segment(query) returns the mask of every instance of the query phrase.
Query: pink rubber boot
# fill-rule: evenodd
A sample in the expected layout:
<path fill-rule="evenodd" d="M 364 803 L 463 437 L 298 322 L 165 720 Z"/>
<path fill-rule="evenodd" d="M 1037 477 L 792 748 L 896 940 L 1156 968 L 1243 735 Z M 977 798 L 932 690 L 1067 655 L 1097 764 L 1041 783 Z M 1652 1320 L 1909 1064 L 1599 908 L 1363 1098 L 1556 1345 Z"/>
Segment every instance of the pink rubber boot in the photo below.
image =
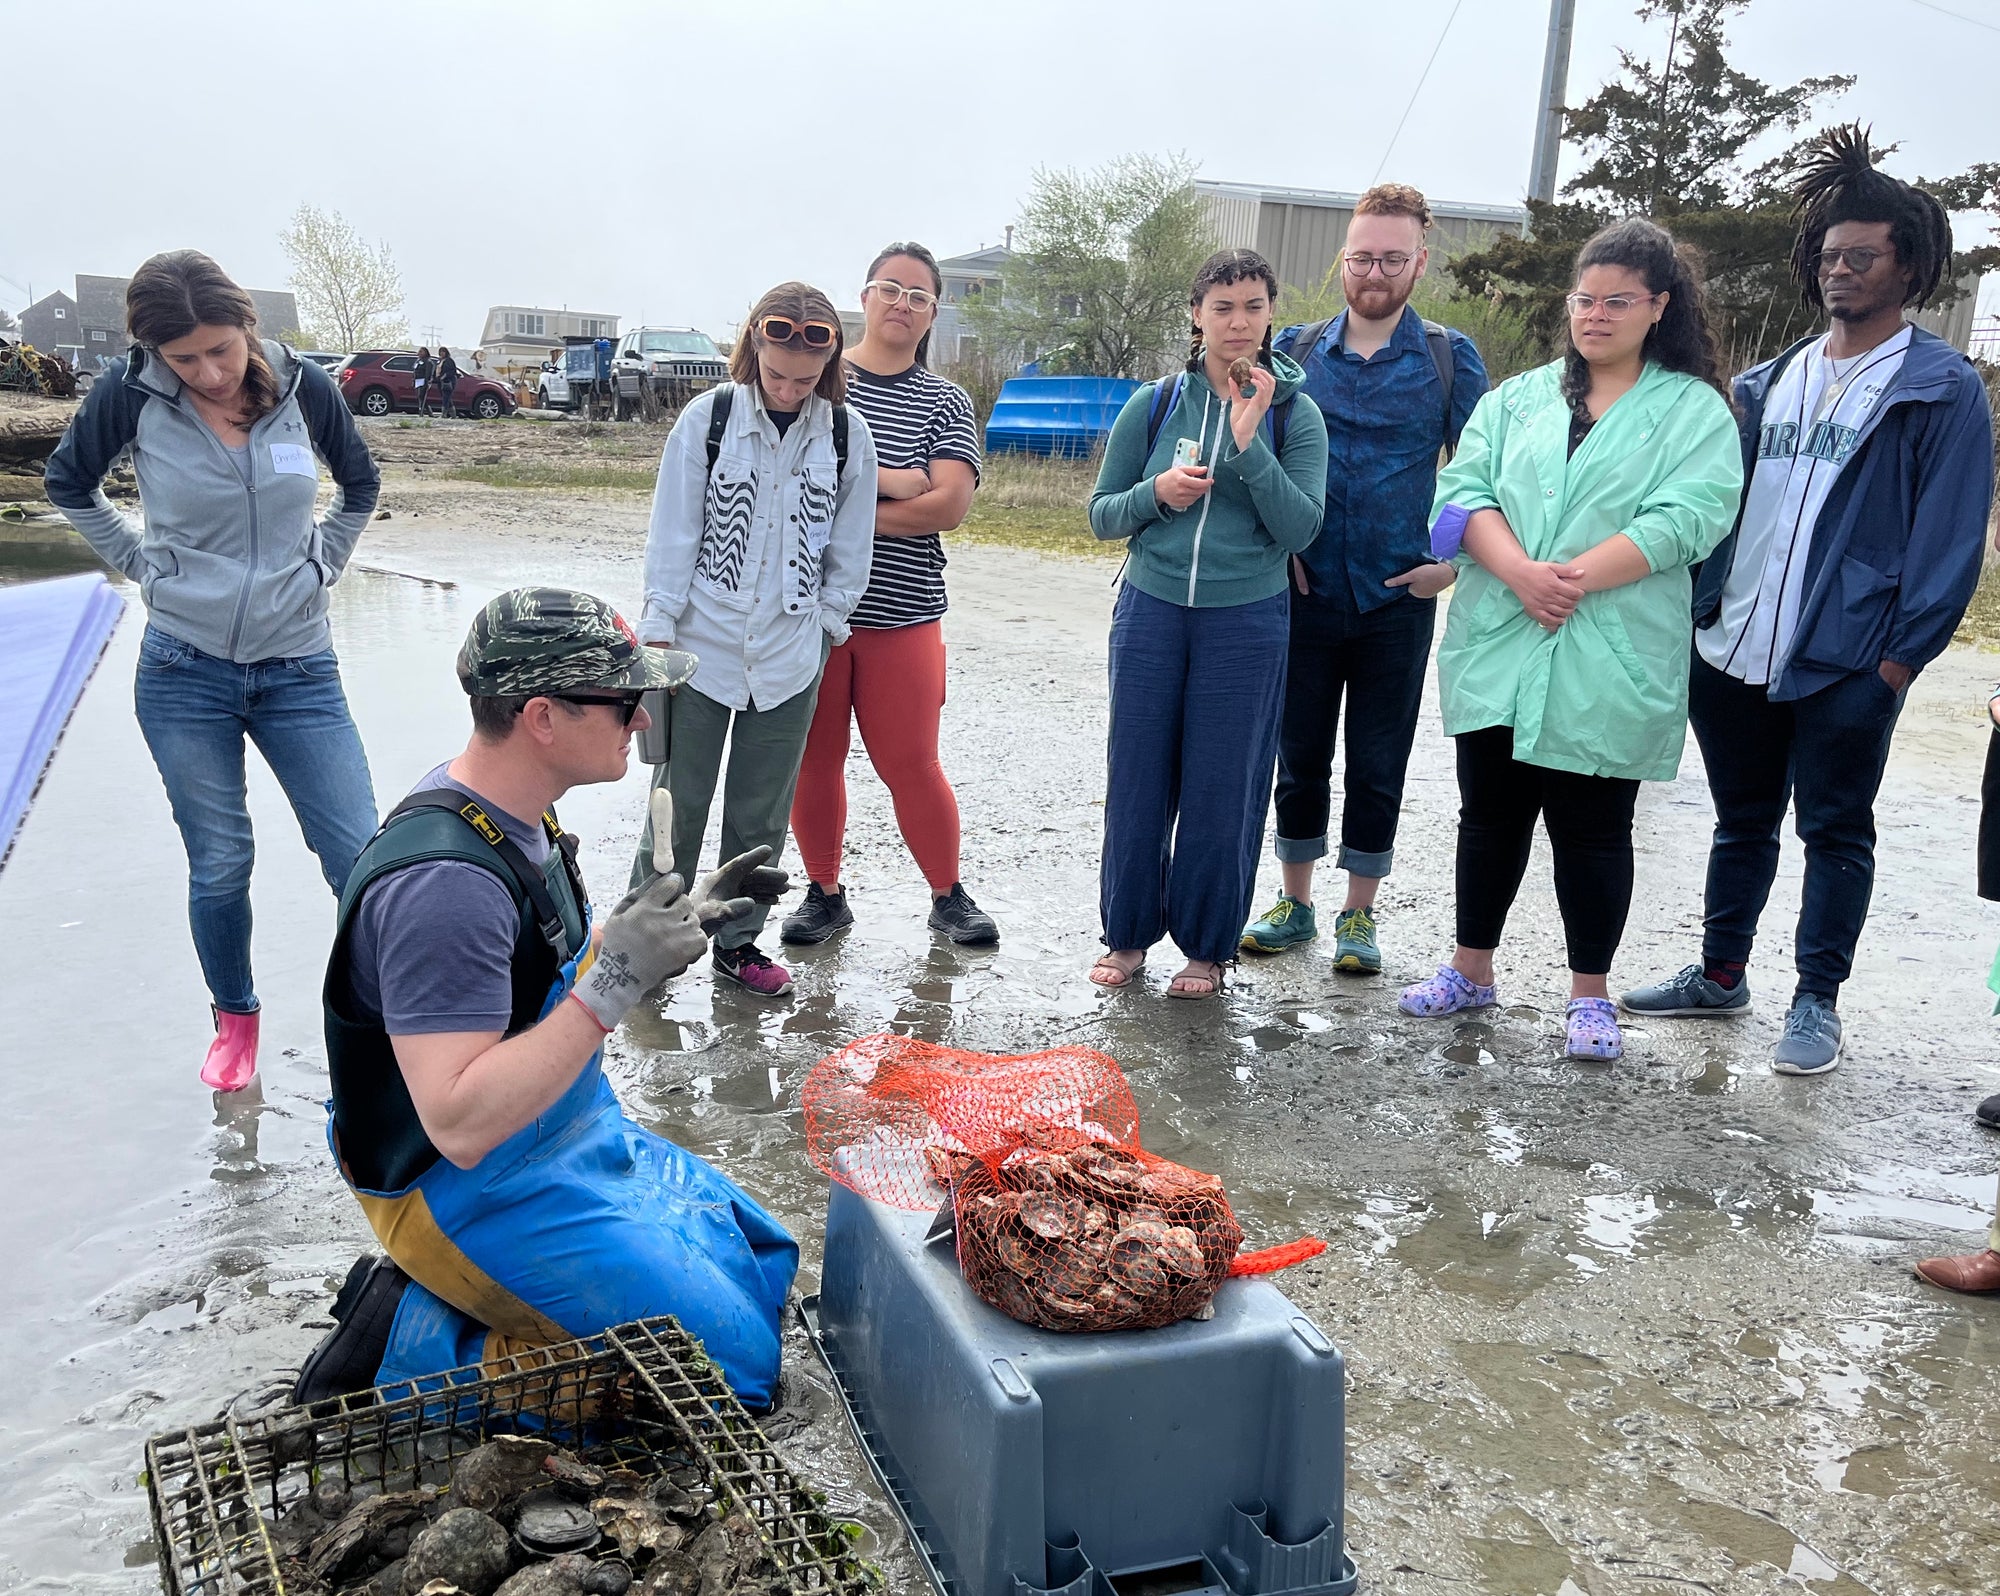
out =
<path fill-rule="evenodd" d="M 248 1085 L 256 1073 L 260 1013 L 240 1014 L 216 1010 L 217 1037 L 210 1047 L 200 1073 L 203 1083 L 216 1090 L 226 1092 L 239 1091 Z"/>

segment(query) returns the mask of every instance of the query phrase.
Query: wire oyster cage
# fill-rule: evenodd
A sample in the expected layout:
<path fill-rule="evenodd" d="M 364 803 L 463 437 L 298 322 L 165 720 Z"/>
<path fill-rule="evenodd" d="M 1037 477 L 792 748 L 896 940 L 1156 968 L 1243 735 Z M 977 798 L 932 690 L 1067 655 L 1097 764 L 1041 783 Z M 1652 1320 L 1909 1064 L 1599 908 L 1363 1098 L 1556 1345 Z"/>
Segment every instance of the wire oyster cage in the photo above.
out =
<path fill-rule="evenodd" d="M 694 1463 L 725 1509 L 740 1508 L 752 1518 L 780 1575 L 770 1588 L 806 1595 L 855 1596 L 878 1589 L 880 1577 L 854 1553 L 849 1538 L 784 1464 L 699 1344 L 669 1316 L 637 1321 L 514 1359 L 508 1372 L 488 1377 L 476 1366 L 342 1400 L 242 1419 L 230 1418 L 155 1436 L 145 1446 L 145 1476 L 164 1591 L 173 1596 L 282 1596 L 286 1590 L 270 1531 L 279 1513 L 322 1481 L 389 1491 L 448 1484 L 456 1460 L 497 1435 L 529 1433 L 559 1441 L 592 1465 L 654 1475 Z"/>

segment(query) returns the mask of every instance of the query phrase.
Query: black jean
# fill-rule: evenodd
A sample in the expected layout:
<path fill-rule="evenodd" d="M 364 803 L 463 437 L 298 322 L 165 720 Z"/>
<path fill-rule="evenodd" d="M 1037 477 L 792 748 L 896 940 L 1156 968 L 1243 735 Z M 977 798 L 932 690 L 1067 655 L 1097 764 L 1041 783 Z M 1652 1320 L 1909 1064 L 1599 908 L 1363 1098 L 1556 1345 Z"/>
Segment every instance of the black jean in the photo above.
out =
<path fill-rule="evenodd" d="M 448 419 L 454 414 L 454 396 L 459 378 L 444 379 L 437 385 L 440 391 L 441 414 Z"/>
<path fill-rule="evenodd" d="M 1390 871 L 1409 758 L 1414 741 L 1435 618 L 1436 600 L 1400 597 L 1363 615 L 1343 583 L 1335 593 L 1291 594 L 1285 705 L 1281 722 L 1276 792 L 1277 858 L 1286 863 L 1317 860 L 1327 854 L 1333 757 L 1345 692 L 1346 713 L 1339 867 L 1362 877 L 1384 877 Z"/>
<path fill-rule="evenodd" d="M 1902 697 L 1874 671 L 1856 672 L 1800 699 L 1774 703 L 1764 686 L 1745 683 L 1711 667 L 1697 651 L 1690 675 L 1690 720 L 1703 755 L 1716 818 L 1706 880 L 1703 955 L 1707 960 L 1747 962 L 1778 867 L 1782 824 L 1789 804 L 1806 856 L 1795 949 L 1799 990 L 1834 1000 L 1848 975 L 1872 894 L 1875 834 L 1874 806 Z"/>
<path fill-rule="evenodd" d="M 1512 758 L 1513 728 L 1494 726 L 1455 737 L 1461 804 L 1456 867 L 1456 937 L 1463 948 L 1496 949 L 1528 862 L 1537 816 L 1544 820 L 1551 843 L 1555 892 L 1563 922 L 1569 968 L 1578 975 L 1605 975 L 1621 939 L 1633 892 L 1632 822 L 1639 783 L 1635 780 L 1579 774 L 1523 763 Z"/>

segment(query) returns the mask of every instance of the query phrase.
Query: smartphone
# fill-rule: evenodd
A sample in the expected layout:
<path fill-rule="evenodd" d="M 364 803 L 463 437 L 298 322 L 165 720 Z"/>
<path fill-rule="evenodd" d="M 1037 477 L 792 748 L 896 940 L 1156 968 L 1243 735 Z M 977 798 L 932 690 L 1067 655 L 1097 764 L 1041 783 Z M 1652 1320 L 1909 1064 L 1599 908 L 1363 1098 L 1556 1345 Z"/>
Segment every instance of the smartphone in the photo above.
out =
<path fill-rule="evenodd" d="M 1200 463 L 1200 445 L 1199 440 L 1183 437 L 1177 440 L 1172 461 L 1174 468 L 1197 468 Z"/>

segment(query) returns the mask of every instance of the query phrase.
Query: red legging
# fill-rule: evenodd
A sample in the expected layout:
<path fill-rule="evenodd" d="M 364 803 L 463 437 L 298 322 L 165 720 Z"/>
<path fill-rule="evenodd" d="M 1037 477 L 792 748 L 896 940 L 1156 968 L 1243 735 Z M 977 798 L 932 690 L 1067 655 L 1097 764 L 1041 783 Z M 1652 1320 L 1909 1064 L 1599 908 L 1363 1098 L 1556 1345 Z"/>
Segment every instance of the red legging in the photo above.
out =
<path fill-rule="evenodd" d="M 857 722 L 873 768 L 890 791 L 899 828 L 934 894 L 947 893 L 959 878 L 960 819 L 955 796 L 938 760 L 939 723 L 945 696 L 945 652 L 940 621 L 889 629 L 854 628 L 847 642 L 832 649 L 823 674 L 791 812 L 791 826 L 810 879 L 830 889 L 839 883 L 847 804 L 844 771 L 850 744 L 850 722 Z"/>

